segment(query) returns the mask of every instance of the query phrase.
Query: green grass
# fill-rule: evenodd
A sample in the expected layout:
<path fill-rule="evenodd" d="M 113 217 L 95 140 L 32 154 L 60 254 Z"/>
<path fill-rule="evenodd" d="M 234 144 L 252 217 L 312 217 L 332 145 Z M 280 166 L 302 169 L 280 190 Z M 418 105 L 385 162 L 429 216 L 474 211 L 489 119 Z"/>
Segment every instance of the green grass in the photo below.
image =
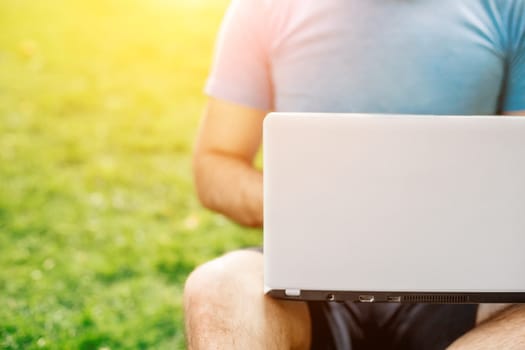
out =
<path fill-rule="evenodd" d="M 226 251 L 240 247 L 261 244 L 260 231 L 242 229 L 221 216 L 202 209 L 195 197 L 190 168 L 191 146 L 205 98 L 202 89 L 209 67 L 215 34 L 228 0 L 89 0 L 2 0 L 0 4 L 0 203 L 0 349 L 184 349 L 181 297 L 184 280 L 195 266 Z"/>

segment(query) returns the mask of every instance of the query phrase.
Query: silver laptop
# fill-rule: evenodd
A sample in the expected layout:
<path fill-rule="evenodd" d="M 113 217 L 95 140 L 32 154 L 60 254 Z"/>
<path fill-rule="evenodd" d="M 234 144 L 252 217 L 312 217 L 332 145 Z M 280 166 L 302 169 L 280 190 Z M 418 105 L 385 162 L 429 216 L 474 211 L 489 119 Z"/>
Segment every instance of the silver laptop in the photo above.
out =
<path fill-rule="evenodd" d="M 264 229 L 265 291 L 272 296 L 286 299 L 370 302 L 482 303 L 497 302 L 525 302 L 525 117 L 469 116 L 429 116 L 271 113 L 264 121 Z"/>

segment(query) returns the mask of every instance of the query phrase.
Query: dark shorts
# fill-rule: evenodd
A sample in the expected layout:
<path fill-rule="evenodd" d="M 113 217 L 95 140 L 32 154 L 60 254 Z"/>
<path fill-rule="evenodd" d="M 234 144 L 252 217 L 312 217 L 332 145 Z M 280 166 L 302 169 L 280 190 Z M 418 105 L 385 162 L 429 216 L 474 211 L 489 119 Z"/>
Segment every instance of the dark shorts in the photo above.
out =
<path fill-rule="evenodd" d="M 444 349 L 462 335 L 474 327 L 478 305 L 407 304 L 381 303 L 374 304 L 350 303 L 308 302 L 312 323 L 312 349 L 351 349 L 355 350 L 372 349 L 420 349 L 425 350 Z"/>
<path fill-rule="evenodd" d="M 401 349 L 406 350 L 439 350 L 444 349 L 462 335 L 474 327 L 477 311 L 477 305 L 469 304 L 409 304 L 387 303 L 366 303 L 308 302 L 312 323 L 312 349 L 335 350 Z M 259 247 L 253 250 L 262 251 Z"/>

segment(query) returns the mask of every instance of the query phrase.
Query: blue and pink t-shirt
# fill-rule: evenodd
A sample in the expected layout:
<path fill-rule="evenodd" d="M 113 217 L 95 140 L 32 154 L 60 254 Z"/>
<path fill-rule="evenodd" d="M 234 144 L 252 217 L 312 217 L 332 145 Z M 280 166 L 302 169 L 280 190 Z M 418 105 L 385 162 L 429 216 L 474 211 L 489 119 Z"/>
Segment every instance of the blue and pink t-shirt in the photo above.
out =
<path fill-rule="evenodd" d="M 214 62 L 206 87 L 206 93 L 217 98 L 267 111 L 398 113 L 423 114 L 475 114 L 480 115 L 525 110 L 525 0 L 237 0 L 233 0 L 227 12 L 218 38 Z"/>

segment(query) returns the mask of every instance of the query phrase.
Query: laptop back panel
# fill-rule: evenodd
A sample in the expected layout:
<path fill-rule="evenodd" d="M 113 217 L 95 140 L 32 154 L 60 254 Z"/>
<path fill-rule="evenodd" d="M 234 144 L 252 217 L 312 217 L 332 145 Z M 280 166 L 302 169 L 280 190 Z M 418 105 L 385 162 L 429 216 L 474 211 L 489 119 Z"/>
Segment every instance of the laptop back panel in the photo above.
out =
<path fill-rule="evenodd" d="M 345 299 L 367 301 L 506 302 L 525 301 L 525 118 L 497 117 L 392 116 L 376 115 L 292 114 L 273 113 L 266 118 L 264 128 L 264 210 L 265 288 L 271 295 L 294 299 Z"/>

